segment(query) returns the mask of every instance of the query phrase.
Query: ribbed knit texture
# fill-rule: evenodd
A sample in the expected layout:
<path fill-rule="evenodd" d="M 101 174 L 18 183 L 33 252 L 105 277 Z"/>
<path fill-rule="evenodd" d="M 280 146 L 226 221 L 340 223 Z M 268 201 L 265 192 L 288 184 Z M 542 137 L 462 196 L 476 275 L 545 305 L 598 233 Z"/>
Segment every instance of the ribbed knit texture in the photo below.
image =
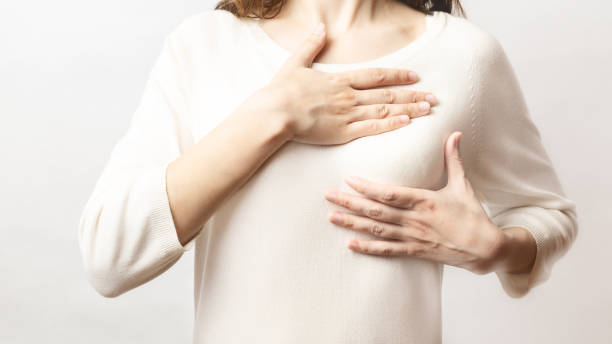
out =
<path fill-rule="evenodd" d="M 352 252 L 346 245 L 351 238 L 376 239 L 371 236 L 331 224 L 326 215 L 333 209 L 348 210 L 324 200 L 325 191 L 335 189 L 355 193 L 343 180 L 351 174 L 379 182 L 437 190 L 446 184 L 443 146 L 452 131 L 463 131 L 460 150 L 466 174 L 489 217 L 501 228 L 520 226 L 531 232 L 538 243 L 534 270 L 524 274 L 496 274 L 509 296 L 520 297 L 550 276 L 552 266 L 572 244 L 578 229 L 575 204 L 566 197 L 529 112 L 510 63 L 501 45 L 493 36 L 467 20 L 438 11 L 427 18 L 427 31 L 413 42 L 392 53 L 366 62 L 345 64 L 313 63 L 313 69 L 331 73 L 366 67 L 394 67 L 415 70 L 422 79 L 414 85 L 390 86 L 432 91 L 440 101 L 430 115 L 412 119 L 410 124 L 394 131 L 358 139 L 342 145 L 320 146 L 288 142 L 270 157 L 239 190 L 221 204 L 197 236 L 184 248 L 177 239 L 166 191 L 166 166 L 210 131 L 257 89 L 265 86 L 290 54 L 263 31 L 256 19 L 240 19 L 225 11 L 208 10 L 186 19 L 166 37 L 127 132 L 115 146 L 83 210 L 79 225 L 79 241 L 85 267 L 92 285 L 104 296 L 118 296 L 160 275 L 195 245 L 195 306 L 194 343 L 218 344 L 235 343 L 441 343 L 441 264 L 412 257 L 380 257 Z"/>

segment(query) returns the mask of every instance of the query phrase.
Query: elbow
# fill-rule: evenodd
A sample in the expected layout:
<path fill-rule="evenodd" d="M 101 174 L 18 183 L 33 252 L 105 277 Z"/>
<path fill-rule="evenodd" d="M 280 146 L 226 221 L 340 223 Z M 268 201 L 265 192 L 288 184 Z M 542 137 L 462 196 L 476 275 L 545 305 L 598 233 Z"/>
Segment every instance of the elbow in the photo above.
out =
<path fill-rule="evenodd" d="M 580 227 L 575 206 L 574 206 L 571 211 L 565 213 L 570 220 L 570 229 L 568 237 L 568 248 L 572 245 L 574 241 L 575 241 L 579 231 L 579 227 Z"/>
<path fill-rule="evenodd" d="M 176 233 L 166 208 L 156 207 L 160 204 L 167 208 L 165 200 L 156 199 L 152 205 L 149 201 L 142 203 L 125 201 L 135 192 L 118 194 L 112 199 L 106 198 L 103 203 L 101 198 L 92 198 L 82 213 L 79 226 L 79 245 L 83 263 L 89 282 L 100 295 L 107 298 L 114 298 L 147 282 L 163 272 L 179 259 L 183 252 L 183 248 L 177 240 Z"/>
<path fill-rule="evenodd" d="M 95 290 L 97 293 L 106 298 L 115 298 L 123 294 L 132 288 L 130 285 L 129 280 L 125 277 L 127 274 L 121 272 L 117 265 L 109 261 L 97 261 L 90 259 L 86 261 L 85 266 L 86 274 L 90 284 Z"/>
<path fill-rule="evenodd" d="M 578 220 L 575 206 L 572 206 L 568 209 L 561 210 L 557 213 L 559 218 L 555 224 L 555 230 L 550 233 L 549 240 L 549 244 L 541 246 L 548 246 L 546 254 L 547 256 L 547 260 L 556 261 L 565 255 L 573 245 L 577 237 L 580 226 Z"/>
<path fill-rule="evenodd" d="M 573 207 L 568 210 L 561 210 L 554 213 L 556 221 L 552 221 L 555 225 L 553 230 L 550 229 L 542 231 L 535 231 L 535 235 L 537 246 L 536 256 L 531 271 L 520 273 L 512 273 L 498 272 L 497 274 L 507 295 L 513 298 L 521 298 L 529 294 L 534 287 L 541 284 L 549 279 L 554 264 L 569 250 L 576 238 L 579 227 L 575 210 Z M 532 227 L 545 229 L 546 225 L 543 222 L 541 225 Z"/>
<path fill-rule="evenodd" d="M 119 263 L 119 258 L 117 245 L 112 241 L 109 247 L 109 240 L 102 240 L 100 233 L 109 231 L 99 228 L 99 218 L 101 211 L 97 212 L 96 220 L 90 220 L 95 217 L 87 216 L 84 212 L 81 218 L 79 228 L 79 243 L 83 266 L 88 280 L 97 293 L 107 298 L 114 298 L 124 293 L 129 290 L 126 276 L 128 276 L 126 269 L 121 267 Z"/>
<path fill-rule="evenodd" d="M 92 283 L 97 293 L 106 298 L 115 298 L 124 293 L 126 291 L 117 285 L 97 284 Z"/>
<path fill-rule="evenodd" d="M 102 296 L 106 298 L 115 298 L 151 280 L 165 271 L 177 261 L 178 257 L 170 259 L 161 260 L 155 264 L 149 265 L 142 267 L 138 263 L 125 265 L 115 263 L 113 259 L 86 264 L 86 272 L 90 283 L 97 292 Z"/>
<path fill-rule="evenodd" d="M 108 290 L 96 289 L 97 292 L 102 296 L 106 298 L 114 298 L 122 294 L 123 292 L 120 291 L 115 289 Z"/>

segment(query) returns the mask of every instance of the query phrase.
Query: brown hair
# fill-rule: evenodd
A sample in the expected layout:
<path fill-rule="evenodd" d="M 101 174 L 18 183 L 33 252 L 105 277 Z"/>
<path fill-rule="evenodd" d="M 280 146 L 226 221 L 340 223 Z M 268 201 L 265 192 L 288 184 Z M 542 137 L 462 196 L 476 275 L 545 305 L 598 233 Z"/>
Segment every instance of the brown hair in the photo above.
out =
<path fill-rule="evenodd" d="M 257 17 L 267 19 L 275 17 L 281 10 L 287 0 L 221 0 L 216 4 L 215 9 L 226 10 L 239 17 Z M 424 13 L 429 14 L 433 11 L 440 11 L 450 13 L 456 12 L 465 18 L 465 12 L 460 3 L 460 0 L 400 0 L 400 2 L 415 9 Z M 272 16 L 268 16 L 271 12 Z"/>

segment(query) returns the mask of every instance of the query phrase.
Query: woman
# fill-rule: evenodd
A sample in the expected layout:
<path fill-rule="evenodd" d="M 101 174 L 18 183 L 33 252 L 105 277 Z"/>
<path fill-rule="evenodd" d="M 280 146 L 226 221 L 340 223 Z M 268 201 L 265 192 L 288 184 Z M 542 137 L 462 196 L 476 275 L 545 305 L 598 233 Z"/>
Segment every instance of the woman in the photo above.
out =
<path fill-rule="evenodd" d="M 547 278 L 552 264 L 568 249 L 577 232 L 575 204 L 567 199 L 529 114 L 511 65 L 497 39 L 467 20 L 450 14 L 454 5 L 450 1 L 296 0 L 259 2 L 223 1 L 214 9 L 186 19 L 167 37 L 127 133 L 117 144 L 82 214 L 79 231 L 81 248 L 90 282 L 103 296 L 114 297 L 143 284 L 165 271 L 195 244 L 195 306 L 194 343 L 441 343 L 441 315 L 440 298 L 443 264 L 455 265 L 480 274 L 495 272 L 507 294 L 518 298 Z M 325 23 L 319 29 L 301 35 L 318 21 Z"/>

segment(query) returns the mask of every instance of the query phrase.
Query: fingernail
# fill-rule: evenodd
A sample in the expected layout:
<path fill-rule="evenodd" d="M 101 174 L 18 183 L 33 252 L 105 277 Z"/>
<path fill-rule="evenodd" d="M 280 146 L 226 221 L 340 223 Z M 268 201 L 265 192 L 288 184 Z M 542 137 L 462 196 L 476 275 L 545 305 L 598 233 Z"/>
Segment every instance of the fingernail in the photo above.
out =
<path fill-rule="evenodd" d="M 334 190 L 330 191 L 328 191 L 325 195 L 327 199 L 332 201 L 337 199 L 337 192 Z"/>
<path fill-rule="evenodd" d="M 407 115 L 400 115 L 399 118 L 400 122 L 403 123 L 408 123 L 410 121 L 410 117 Z"/>
<path fill-rule="evenodd" d="M 410 71 L 408 74 L 409 76 L 409 80 L 412 81 L 418 81 L 418 76 L 414 71 Z"/>
<path fill-rule="evenodd" d="M 339 214 L 335 212 L 332 212 L 330 216 L 329 217 L 331 221 L 335 221 L 338 222 L 341 218 Z"/>
<path fill-rule="evenodd" d="M 422 102 L 418 102 L 418 106 L 420 110 L 425 111 L 429 110 L 430 108 L 430 103 L 424 101 Z"/>
<path fill-rule="evenodd" d="M 317 36 L 322 36 L 324 32 L 324 26 L 323 22 L 319 22 L 315 28 L 313 33 Z"/>
<path fill-rule="evenodd" d="M 432 94 L 428 94 L 425 96 L 425 100 L 431 104 L 429 105 L 433 105 L 437 104 L 437 98 Z"/>

